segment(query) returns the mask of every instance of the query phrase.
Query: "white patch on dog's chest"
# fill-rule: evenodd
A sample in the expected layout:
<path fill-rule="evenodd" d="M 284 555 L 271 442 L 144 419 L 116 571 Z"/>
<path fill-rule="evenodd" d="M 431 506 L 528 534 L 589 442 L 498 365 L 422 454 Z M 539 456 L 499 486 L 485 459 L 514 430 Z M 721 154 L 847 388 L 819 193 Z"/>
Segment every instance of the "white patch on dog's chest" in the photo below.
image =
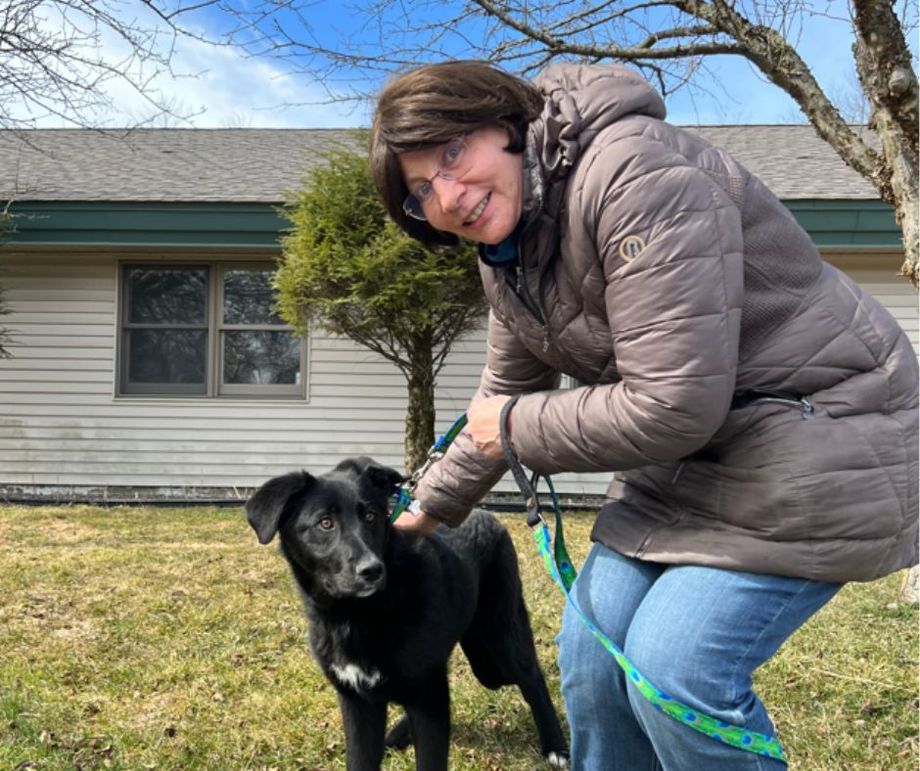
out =
<path fill-rule="evenodd" d="M 367 672 L 356 664 L 350 663 L 343 666 L 333 664 L 329 667 L 337 679 L 341 684 L 346 685 L 357 691 L 362 687 L 367 688 L 371 688 L 378 684 L 381 679 L 381 675 L 379 671 L 374 668 Z"/>

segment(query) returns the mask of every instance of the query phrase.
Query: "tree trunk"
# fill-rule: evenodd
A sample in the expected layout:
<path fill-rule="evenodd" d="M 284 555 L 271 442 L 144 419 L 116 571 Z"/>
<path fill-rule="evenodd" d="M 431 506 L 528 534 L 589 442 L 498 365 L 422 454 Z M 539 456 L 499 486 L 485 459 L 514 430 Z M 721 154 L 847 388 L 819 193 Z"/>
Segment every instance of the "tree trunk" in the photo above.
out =
<path fill-rule="evenodd" d="M 916 566 L 908 571 L 902 584 L 898 598 L 900 601 L 914 604 L 920 603 L 920 567 Z"/>
<path fill-rule="evenodd" d="M 886 169 L 890 176 L 880 191 L 885 199 L 893 204 L 897 223 L 901 230 L 905 255 L 901 271 L 916 287 L 920 278 L 920 227 L 918 211 L 920 200 L 918 193 L 918 154 L 916 142 L 906 135 L 904 129 L 884 107 L 874 110 L 872 121 L 880 140 Z"/>
<path fill-rule="evenodd" d="M 901 228 L 905 252 L 905 257 L 900 272 L 905 276 L 917 287 L 920 283 L 920 214 L 918 214 L 918 200 L 915 189 L 913 197 L 896 198 L 895 209 L 896 218 Z"/>
<path fill-rule="evenodd" d="M 858 77 L 871 107 L 870 126 L 880 138 L 883 170 L 872 179 L 883 199 L 893 204 L 897 221 L 902 231 L 906 259 L 901 271 L 917 286 L 920 231 L 918 224 L 918 165 L 920 124 L 918 120 L 918 82 L 912 66 L 912 57 L 891 0 L 853 0 L 855 39 L 853 49 Z"/>
<path fill-rule="evenodd" d="M 411 368 L 406 374 L 408 387 L 408 401 L 405 425 L 405 441 L 404 445 L 406 474 L 410 473 L 422 465 L 429 449 L 434 441 L 435 410 L 434 405 L 434 380 L 431 341 L 431 333 L 430 328 L 417 337 L 412 349 L 409 353 Z"/>

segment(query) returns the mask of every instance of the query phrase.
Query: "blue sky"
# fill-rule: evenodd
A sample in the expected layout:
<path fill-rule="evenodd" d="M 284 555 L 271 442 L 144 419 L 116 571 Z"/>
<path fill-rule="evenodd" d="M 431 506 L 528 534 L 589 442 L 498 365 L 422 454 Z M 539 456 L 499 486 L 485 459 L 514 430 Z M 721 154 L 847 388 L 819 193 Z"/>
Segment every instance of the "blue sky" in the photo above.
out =
<path fill-rule="evenodd" d="M 302 73 L 293 72 L 288 62 L 263 58 L 248 58 L 231 49 L 214 47 L 188 39 L 178 39 L 171 72 L 155 77 L 152 84 L 172 103 L 174 112 L 187 116 L 186 120 L 160 120 L 153 125 L 209 127 L 271 127 L 324 128 L 368 125 L 371 110 L 368 104 L 329 104 L 327 87 Z M 778 123 L 801 122 L 801 116 L 792 100 L 742 58 L 722 56 L 706 59 L 706 70 L 698 75 L 693 88 L 684 88 L 668 98 L 669 119 L 676 123 Z M 805 17 L 800 29 L 795 30 L 797 48 L 826 92 L 833 98 L 855 89 L 847 6 L 837 0 L 822 5 L 823 16 Z M 311 33 L 331 48 L 372 36 L 374 30 L 362 26 L 362 15 L 351 6 L 331 0 L 317 0 L 310 5 L 307 28 L 299 27 L 298 34 Z M 108 125 L 129 125 L 147 118 L 151 107 L 125 83 L 112 82 L 107 86 L 116 109 L 99 119 Z M 220 18 L 208 13 L 194 19 L 204 35 L 216 33 L 221 23 Z M 102 46 L 116 56 L 120 44 L 112 36 L 103 36 Z M 61 125 L 60 119 L 40 122 L 40 126 Z M 348 89 L 347 78 L 332 89 Z M 367 89 L 367 81 L 362 79 L 357 87 Z M 293 29 L 297 24 L 290 18 L 285 21 Z M 429 8 L 445 8 L 436 3 Z"/>

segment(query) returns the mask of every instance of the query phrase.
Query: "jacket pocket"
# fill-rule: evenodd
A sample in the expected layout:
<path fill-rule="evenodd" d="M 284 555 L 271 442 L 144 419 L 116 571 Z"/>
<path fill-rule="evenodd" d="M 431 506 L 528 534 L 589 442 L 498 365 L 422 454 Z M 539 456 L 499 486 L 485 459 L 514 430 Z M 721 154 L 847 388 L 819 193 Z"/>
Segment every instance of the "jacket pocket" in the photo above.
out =
<path fill-rule="evenodd" d="M 890 538 L 902 527 L 901 487 L 905 486 L 903 433 L 896 421 L 879 414 L 839 419 L 818 408 L 804 421 L 799 410 L 778 403 L 755 404 L 731 420 L 735 425 L 717 446 L 717 460 L 691 460 L 675 485 L 674 496 L 685 501 L 692 514 L 719 519 L 728 526 L 756 532 L 775 540 L 855 541 Z"/>
<path fill-rule="evenodd" d="M 802 425 L 812 421 L 804 421 L 799 403 L 780 403 L 772 401 L 754 403 L 742 409 L 731 411 L 725 423 L 702 452 L 687 460 L 686 467 L 675 483 L 675 495 L 686 500 L 687 506 L 694 515 L 720 520 L 728 526 L 757 532 L 767 536 L 780 532 L 794 520 L 804 515 L 796 480 L 796 456 L 789 439 Z"/>

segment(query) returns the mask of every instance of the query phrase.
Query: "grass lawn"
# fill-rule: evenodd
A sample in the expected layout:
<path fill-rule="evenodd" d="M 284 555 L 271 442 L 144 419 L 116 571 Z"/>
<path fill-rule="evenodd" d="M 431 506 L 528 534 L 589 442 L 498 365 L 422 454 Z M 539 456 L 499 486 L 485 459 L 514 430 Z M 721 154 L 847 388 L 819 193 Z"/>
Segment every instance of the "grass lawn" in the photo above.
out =
<path fill-rule="evenodd" d="M 343 737 L 334 693 L 313 664 L 306 647 L 306 623 L 286 567 L 274 547 L 259 547 L 240 509 L 45 507 L 0 506 L 0 769 L 303 769 L 328 771 L 344 768 Z M 759 688 L 772 711 L 793 768 L 805 771 L 918 768 L 918 621 L 916 608 L 893 604 L 898 576 L 868 585 L 849 585 L 758 674 Z M 453 739 L 451 769 L 475 771 L 508 771 L 543 768 L 526 705 L 513 691 L 490 692 L 478 686 L 459 655 L 452 666 Z M 521 517 L 503 516 L 516 541 L 541 660 L 560 707 L 554 639 L 563 600 L 546 575 Z M 578 562 L 586 550 L 591 519 L 576 513 L 567 519 L 567 544 Z M 411 753 L 388 756 L 383 767 L 394 771 L 414 768 Z"/>

